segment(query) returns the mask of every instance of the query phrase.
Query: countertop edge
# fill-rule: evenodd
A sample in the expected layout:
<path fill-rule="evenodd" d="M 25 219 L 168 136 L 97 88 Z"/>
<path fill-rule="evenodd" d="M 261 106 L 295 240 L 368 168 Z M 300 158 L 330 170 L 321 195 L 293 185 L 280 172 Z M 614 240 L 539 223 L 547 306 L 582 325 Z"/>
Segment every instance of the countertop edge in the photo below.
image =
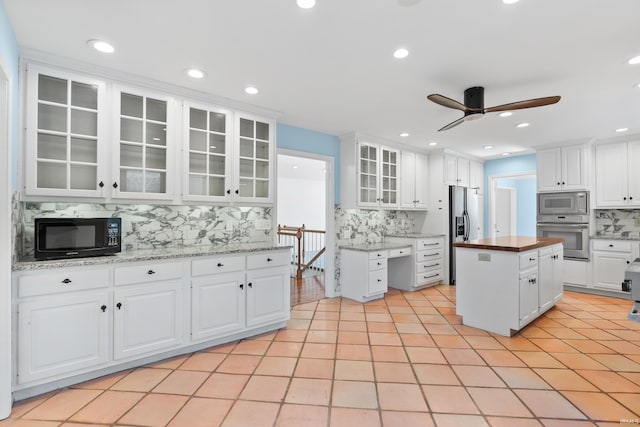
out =
<path fill-rule="evenodd" d="M 479 243 L 472 243 L 475 241 L 467 242 L 458 242 L 453 244 L 454 247 L 459 248 L 475 249 L 490 250 L 512 252 L 523 252 L 544 247 L 563 243 L 565 239 L 559 238 L 538 238 L 537 242 L 529 244 L 524 244 L 520 246 L 507 245 L 496 243 L 477 241 Z"/>

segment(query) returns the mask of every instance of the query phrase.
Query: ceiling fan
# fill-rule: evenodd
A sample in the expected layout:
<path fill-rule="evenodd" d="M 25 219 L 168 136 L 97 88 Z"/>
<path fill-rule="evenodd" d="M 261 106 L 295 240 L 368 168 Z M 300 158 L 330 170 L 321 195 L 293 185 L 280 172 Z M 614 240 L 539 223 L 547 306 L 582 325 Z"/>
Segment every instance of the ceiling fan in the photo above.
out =
<path fill-rule="evenodd" d="M 475 120 L 481 118 L 486 113 L 514 110 L 543 106 L 556 103 L 560 100 L 561 96 L 555 96 L 532 99 L 514 102 L 488 108 L 484 108 L 484 88 L 478 86 L 469 88 L 464 91 L 464 104 L 439 94 L 430 94 L 427 98 L 431 101 L 442 106 L 463 111 L 464 116 L 442 127 L 439 131 L 449 130 L 465 121 Z"/>

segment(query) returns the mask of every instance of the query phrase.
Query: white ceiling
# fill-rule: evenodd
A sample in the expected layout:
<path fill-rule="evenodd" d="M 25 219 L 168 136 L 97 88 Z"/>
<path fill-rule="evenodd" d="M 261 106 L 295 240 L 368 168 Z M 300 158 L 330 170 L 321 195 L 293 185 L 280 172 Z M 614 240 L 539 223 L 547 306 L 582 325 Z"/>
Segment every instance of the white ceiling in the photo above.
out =
<path fill-rule="evenodd" d="M 300 10 L 293 0 L 3 0 L 20 46 L 189 88 L 278 111 L 282 123 L 335 135 L 355 131 L 423 148 L 430 142 L 485 158 L 497 157 L 502 152 L 525 153 L 538 145 L 575 140 L 614 137 L 616 128 L 627 127 L 630 133 L 640 133 L 640 89 L 632 87 L 640 81 L 640 65 L 627 65 L 627 59 L 640 54 L 640 0 L 524 0 L 509 6 L 498 0 L 319 0 L 315 9 Z M 436 130 L 463 115 L 458 111 L 441 107 L 425 99 L 428 94 L 438 93 L 462 102 L 464 89 L 473 86 L 485 86 L 485 107 L 532 98 L 556 95 L 563 97 L 557 105 L 517 111 L 508 119 L 492 114 L 441 133 Z M 116 46 L 116 53 L 107 56 L 88 48 L 87 39 L 105 39 Z M 207 71 L 206 79 L 195 81 L 185 76 L 184 69 L 195 66 Z M 411 53 L 401 61 L 391 56 L 397 47 L 406 47 Z M 252 97 L 242 90 L 251 83 L 261 91 Z M 532 125 L 520 130 L 514 125 L 526 121 Z M 411 134 L 406 138 L 398 137 L 403 130 Z M 491 144 L 496 148 L 487 151 L 481 147 Z"/>

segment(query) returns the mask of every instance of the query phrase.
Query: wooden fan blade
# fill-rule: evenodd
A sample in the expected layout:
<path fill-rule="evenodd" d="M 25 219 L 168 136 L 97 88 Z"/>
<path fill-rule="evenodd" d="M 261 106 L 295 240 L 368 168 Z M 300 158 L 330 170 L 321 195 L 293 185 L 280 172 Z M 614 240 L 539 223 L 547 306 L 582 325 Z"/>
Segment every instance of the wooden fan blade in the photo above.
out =
<path fill-rule="evenodd" d="M 435 103 L 445 107 L 460 110 L 464 112 L 468 112 L 468 108 L 463 104 L 459 102 L 439 94 L 432 94 L 427 96 L 427 99 Z"/>
<path fill-rule="evenodd" d="M 438 130 L 438 131 L 442 131 L 450 129 L 457 126 L 465 121 L 465 117 L 464 116 L 450 123 Z"/>
<path fill-rule="evenodd" d="M 514 110 L 537 107 L 553 104 L 558 102 L 562 98 L 559 96 L 553 96 L 549 97 L 546 97 L 527 100 L 520 101 L 501 105 L 487 108 L 484 109 L 485 113 Z"/>

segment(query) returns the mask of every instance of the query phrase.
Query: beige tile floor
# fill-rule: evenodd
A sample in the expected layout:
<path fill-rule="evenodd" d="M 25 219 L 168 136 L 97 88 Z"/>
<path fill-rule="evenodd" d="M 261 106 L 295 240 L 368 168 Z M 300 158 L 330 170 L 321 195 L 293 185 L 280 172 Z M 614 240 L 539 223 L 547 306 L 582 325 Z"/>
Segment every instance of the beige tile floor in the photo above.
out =
<path fill-rule="evenodd" d="M 204 426 L 435 426 L 556 427 L 609 426 L 640 423 L 640 324 L 626 320 L 631 301 L 567 292 L 562 302 L 513 338 L 506 338 L 461 325 L 461 319 L 455 315 L 455 287 L 439 286 L 413 293 L 390 291 L 383 300 L 362 304 L 344 299 L 326 299 L 293 307 L 291 321 L 286 329 L 111 375 L 15 404 L 11 418 L 0 422 L 0 427 L 173 426 L 195 427 Z"/>

